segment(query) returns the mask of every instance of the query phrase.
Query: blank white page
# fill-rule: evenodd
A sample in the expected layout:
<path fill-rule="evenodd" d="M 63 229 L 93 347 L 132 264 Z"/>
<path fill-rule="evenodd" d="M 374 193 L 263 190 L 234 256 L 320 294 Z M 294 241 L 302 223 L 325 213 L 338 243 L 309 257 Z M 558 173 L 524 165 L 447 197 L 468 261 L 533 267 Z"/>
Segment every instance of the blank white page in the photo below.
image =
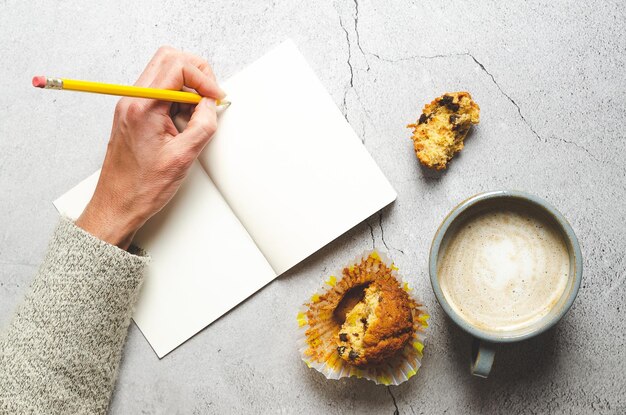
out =
<path fill-rule="evenodd" d="M 133 243 L 147 251 L 151 258 L 133 318 L 158 356 L 162 357 L 274 279 L 276 275 L 251 238 L 226 203 L 210 179 L 198 163 L 194 163 L 185 181 L 175 196 L 165 208 L 146 223 L 134 238 Z M 71 218 L 77 218 L 91 197 L 99 176 L 97 172 L 56 200 L 55 205 L 60 212 Z"/>
<path fill-rule="evenodd" d="M 277 273 L 281 274 L 354 226 L 396 199 L 395 192 L 292 41 L 286 41 L 228 80 L 223 86 L 232 104 L 221 116 L 217 132 L 201 156 L 200 161 L 230 206 Z"/>

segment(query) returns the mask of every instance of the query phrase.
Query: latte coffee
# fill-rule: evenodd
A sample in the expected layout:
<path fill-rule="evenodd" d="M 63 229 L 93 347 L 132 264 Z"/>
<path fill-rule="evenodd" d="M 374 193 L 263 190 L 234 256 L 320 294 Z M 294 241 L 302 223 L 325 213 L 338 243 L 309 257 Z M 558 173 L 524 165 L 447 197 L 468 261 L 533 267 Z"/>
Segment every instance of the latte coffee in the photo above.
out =
<path fill-rule="evenodd" d="M 570 258 L 567 245 L 559 229 L 550 217 L 530 206 L 512 204 L 470 212 L 453 227 L 449 229 L 439 251 L 437 267 L 437 274 L 443 294 L 453 310 L 470 324 L 481 330 L 502 334 L 523 332 L 530 329 L 551 311 L 562 296 L 568 284 L 570 268 Z"/>

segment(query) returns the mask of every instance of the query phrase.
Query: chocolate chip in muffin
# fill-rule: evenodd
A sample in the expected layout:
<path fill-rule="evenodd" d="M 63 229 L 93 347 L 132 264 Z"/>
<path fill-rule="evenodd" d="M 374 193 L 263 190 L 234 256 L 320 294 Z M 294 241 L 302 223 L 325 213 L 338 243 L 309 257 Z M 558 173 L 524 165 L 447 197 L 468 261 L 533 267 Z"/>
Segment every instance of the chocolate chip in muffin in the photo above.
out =
<path fill-rule="evenodd" d="M 340 341 L 342 341 L 347 342 L 348 340 L 348 334 L 346 333 L 340 333 L 339 336 Z"/>
<path fill-rule="evenodd" d="M 450 96 L 446 94 L 444 94 L 439 101 L 439 105 L 441 106 L 445 106 L 448 104 L 453 102 L 453 97 Z"/>
<path fill-rule="evenodd" d="M 449 95 L 445 95 L 440 99 L 439 104 L 440 106 L 444 106 L 450 110 L 454 112 L 456 112 L 459 110 L 460 106 L 458 103 L 454 103 L 454 98 Z"/>

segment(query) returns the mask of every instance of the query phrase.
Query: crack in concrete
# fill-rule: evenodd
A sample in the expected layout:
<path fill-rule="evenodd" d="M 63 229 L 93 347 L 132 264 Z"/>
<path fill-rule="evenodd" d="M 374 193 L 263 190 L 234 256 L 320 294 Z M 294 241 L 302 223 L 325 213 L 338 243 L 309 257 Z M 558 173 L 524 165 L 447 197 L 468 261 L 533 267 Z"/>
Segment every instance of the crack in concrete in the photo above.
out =
<path fill-rule="evenodd" d="M 523 114 L 520 107 L 512 97 L 505 92 L 501 87 L 494 77 L 485 67 L 478 59 L 469 52 L 464 53 L 471 58 L 481 69 L 484 72 L 491 78 L 493 82 L 501 93 L 503 95 L 515 106 L 520 117 L 524 123 L 530 130 L 535 136 L 539 140 L 547 143 L 549 141 L 540 136 Z M 559 141 L 576 146 L 586 152 L 594 161 L 599 162 L 596 156 L 591 153 L 588 149 L 574 142 L 570 141 L 560 138 L 556 137 Z"/>
<path fill-rule="evenodd" d="M 587 153 L 592 159 L 599 163 L 600 163 L 600 160 L 592 153 L 586 148 L 585 147 L 580 145 L 575 142 L 570 141 L 560 138 L 556 138 L 560 141 L 564 143 L 573 145 L 581 149 Z"/>
<path fill-rule="evenodd" d="M 368 226 L 370 230 L 371 240 L 372 238 L 372 249 L 375 249 L 375 238 L 373 228 L 369 221 L 366 221 L 366 223 Z"/>
<path fill-rule="evenodd" d="M 347 62 L 349 69 L 350 76 L 348 85 L 344 91 L 342 103 L 342 111 L 345 119 L 349 122 L 347 97 L 350 90 L 354 91 L 357 100 L 368 116 L 370 116 L 368 112 L 363 104 L 354 84 L 354 68 L 352 60 L 353 59 L 351 51 L 352 47 L 352 43 L 350 40 L 350 35 L 340 14 L 338 14 L 339 22 L 341 27 L 344 32 L 347 44 L 348 52 Z M 354 30 L 356 38 L 356 45 L 365 60 L 367 67 L 367 72 L 371 69 L 365 53 L 360 43 L 360 35 L 358 31 L 359 8 L 358 4 L 358 0 L 354 0 L 355 10 L 353 15 L 354 25 Z M 361 140 L 364 145 L 365 143 L 365 127 L 362 125 L 361 132 Z"/>
<path fill-rule="evenodd" d="M 546 143 L 549 141 L 542 137 L 534 128 L 524 115 L 520 107 L 517 103 L 509 94 L 505 92 L 495 78 L 493 74 L 486 69 L 485 65 L 481 62 L 470 52 L 455 52 L 457 53 L 430 55 L 415 55 L 407 57 L 395 59 L 386 58 L 374 53 L 366 53 L 369 55 L 386 62 L 393 63 L 417 59 L 433 59 L 466 56 L 472 59 L 479 67 L 483 72 L 489 76 L 494 84 L 500 92 L 515 107 L 521 120 L 538 140 Z M 573 145 L 584 151 L 596 162 L 600 162 L 598 158 L 585 147 L 577 143 L 560 138 L 556 139 L 564 143 Z"/>
<path fill-rule="evenodd" d="M 381 234 L 381 239 L 383 244 L 388 251 L 392 249 L 401 253 L 404 255 L 404 251 L 387 244 L 387 243 L 384 236 L 383 217 L 383 213 L 384 212 L 380 211 L 378 217 L 378 223 Z"/>
<path fill-rule="evenodd" d="M 496 80 L 494 76 L 490 73 L 480 61 L 470 53 L 466 51 L 466 55 L 470 57 L 481 69 L 485 73 L 491 78 L 493 82 L 501 93 L 503 95 L 515 106 L 519 115 L 522 120 L 527 126 L 535 136 L 535 137 L 541 141 L 547 142 L 547 140 L 543 139 L 536 131 L 530 123 L 525 117 L 522 112 L 518 104 L 504 91 Z"/>
<path fill-rule="evenodd" d="M 454 53 L 448 54 L 426 55 L 414 55 L 402 58 L 395 59 L 387 58 L 371 52 L 367 52 L 367 55 L 373 56 L 379 60 L 386 62 L 393 63 L 418 59 L 425 59 L 427 60 L 432 59 L 453 57 L 462 56 L 466 56 L 468 53 Z"/>
<path fill-rule="evenodd" d="M 350 73 L 349 86 L 345 89 L 343 97 L 343 101 L 342 105 L 345 119 L 349 122 L 348 118 L 347 103 L 347 95 L 350 89 L 354 87 L 354 74 L 353 67 L 351 61 L 351 44 L 348 32 L 343 23 L 343 20 L 339 14 L 339 19 L 340 25 L 343 30 L 344 31 L 348 47 L 348 57 L 347 62 L 349 69 Z"/>
<path fill-rule="evenodd" d="M 371 53 L 371 55 L 381 60 L 392 63 L 403 61 L 418 59 L 432 59 L 465 56 L 471 58 L 480 68 L 483 72 L 489 76 L 502 95 L 506 97 L 515 107 L 520 117 L 525 124 L 531 131 L 535 137 L 542 141 L 547 142 L 547 140 L 543 139 L 536 131 L 523 114 L 520 107 L 512 97 L 504 91 L 495 78 L 475 56 L 469 52 L 456 52 L 458 53 L 430 55 L 416 55 L 408 57 L 396 59 L 390 59 L 382 57 L 379 55 Z"/>
<path fill-rule="evenodd" d="M 359 10 L 359 5 L 358 0 L 354 0 L 355 9 L 354 22 L 354 28 L 357 42 L 357 46 L 361 52 L 366 63 L 368 72 L 371 69 L 365 53 L 360 43 L 360 35 L 358 30 Z"/>
<path fill-rule="evenodd" d="M 385 240 L 384 235 L 384 231 L 382 223 L 382 215 L 383 217 L 382 211 L 380 211 L 378 217 L 378 222 L 381 233 L 381 239 L 386 249 L 389 250 L 389 248 Z"/>
<path fill-rule="evenodd" d="M 392 399 L 393 404 L 395 409 L 393 415 L 399 415 L 399 409 L 397 404 L 396 399 L 391 390 L 391 386 L 387 386 L 387 390 L 389 394 Z"/>

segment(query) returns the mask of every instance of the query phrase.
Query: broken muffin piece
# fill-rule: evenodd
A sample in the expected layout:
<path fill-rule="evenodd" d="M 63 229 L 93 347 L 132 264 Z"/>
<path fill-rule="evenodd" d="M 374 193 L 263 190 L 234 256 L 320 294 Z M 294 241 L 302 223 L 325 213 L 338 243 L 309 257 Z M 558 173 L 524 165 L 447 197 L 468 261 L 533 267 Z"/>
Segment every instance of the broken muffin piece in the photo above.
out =
<path fill-rule="evenodd" d="M 440 170 L 445 169 L 449 160 L 464 147 L 464 140 L 472 124 L 479 124 L 480 108 L 472 99 L 468 92 L 455 92 L 445 94 L 426 105 L 416 124 L 411 124 L 407 126 L 413 129 L 412 139 L 414 143 L 414 149 L 419 160 L 424 166 Z"/>
<path fill-rule="evenodd" d="M 358 303 L 346 314 L 346 318 L 338 334 L 337 351 L 341 358 L 353 365 L 358 366 L 381 363 L 387 358 L 392 356 L 404 347 L 411 337 L 413 329 L 413 320 L 410 306 L 411 301 L 407 293 L 392 279 L 373 281 L 365 290 L 363 299 Z"/>

